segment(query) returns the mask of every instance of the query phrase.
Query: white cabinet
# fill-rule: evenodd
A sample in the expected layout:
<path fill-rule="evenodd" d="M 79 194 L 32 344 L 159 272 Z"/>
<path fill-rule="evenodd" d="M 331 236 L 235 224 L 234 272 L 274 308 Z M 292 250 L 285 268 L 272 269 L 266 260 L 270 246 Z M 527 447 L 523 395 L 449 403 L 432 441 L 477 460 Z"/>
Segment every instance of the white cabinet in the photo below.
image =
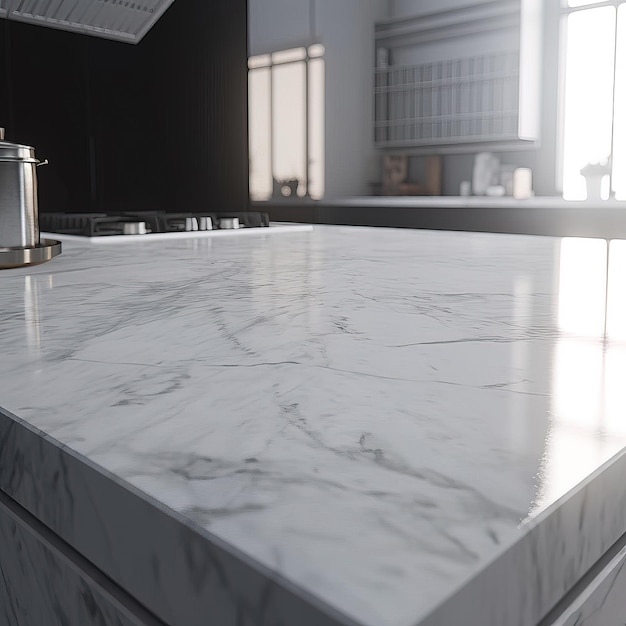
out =
<path fill-rule="evenodd" d="M 545 626 L 623 626 L 626 622 L 626 546 L 596 574 L 588 585 L 582 589 L 560 613 L 558 617 L 548 621 Z"/>
<path fill-rule="evenodd" d="M 439 147 L 441 152 L 460 146 L 494 143 L 515 147 L 538 139 L 541 69 L 541 0 L 505 0 L 497 2 L 480 2 L 413 16 L 394 17 L 377 23 L 375 29 L 377 56 L 374 85 L 375 95 L 375 142 L 380 148 L 402 148 Z"/>

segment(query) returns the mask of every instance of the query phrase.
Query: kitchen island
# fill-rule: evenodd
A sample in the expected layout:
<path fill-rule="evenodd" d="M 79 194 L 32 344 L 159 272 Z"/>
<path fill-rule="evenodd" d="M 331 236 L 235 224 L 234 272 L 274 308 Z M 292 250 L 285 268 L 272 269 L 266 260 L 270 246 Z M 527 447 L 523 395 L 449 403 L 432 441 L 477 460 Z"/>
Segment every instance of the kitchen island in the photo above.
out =
<path fill-rule="evenodd" d="M 626 256 L 622 241 L 612 242 L 608 263 L 605 242 L 510 235 L 318 226 L 312 232 L 100 245 L 67 241 L 62 255 L 46 265 L 2 272 L 0 282 L 0 624 L 87 624 L 441 626 L 601 625 L 626 612 L 620 605 L 626 524 L 625 394 L 622 383 L 626 352 L 618 324 L 623 306 L 621 272 Z"/>

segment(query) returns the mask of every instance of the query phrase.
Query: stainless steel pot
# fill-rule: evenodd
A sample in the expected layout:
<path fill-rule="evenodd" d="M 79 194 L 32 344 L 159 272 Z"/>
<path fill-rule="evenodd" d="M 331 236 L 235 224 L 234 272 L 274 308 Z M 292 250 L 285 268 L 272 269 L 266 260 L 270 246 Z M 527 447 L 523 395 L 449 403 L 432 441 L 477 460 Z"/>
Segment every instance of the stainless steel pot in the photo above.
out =
<path fill-rule="evenodd" d="M 37 178 L 36 167 L 43 164 L 35 158 L 34 147 L 4 141 L 4 129 L 0 129 L 0 247 L 9 248 L 35 248 L 40 244 L 39 235 L 37 193 Z"/>
<path fill-rule="evenodd" d="M 35 158 L 33 147 L 4 141 L 4 129 L 0 127 L 0 269 L 15 268 L 38 264 L 49 260 L 61 253 L 61 243 L 55 240 L 40 240 L 37 197 L 37 182 L 36 167 L 47 163 L 47 161 L 41 162 Z"/>

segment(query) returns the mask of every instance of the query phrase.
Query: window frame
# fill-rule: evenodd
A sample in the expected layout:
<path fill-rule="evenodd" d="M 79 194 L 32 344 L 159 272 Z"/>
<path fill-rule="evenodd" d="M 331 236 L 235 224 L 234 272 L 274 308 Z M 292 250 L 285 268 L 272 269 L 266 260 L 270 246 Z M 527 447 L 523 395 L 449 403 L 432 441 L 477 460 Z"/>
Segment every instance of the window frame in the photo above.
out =
<path fill-rule="evenodd" d="M 615 11 L 615 21 L 613 33 L 614 48 L 613 53 L 613 70 L 611 108 L 611 119 L 609 161 L 610 169 L 608 177 L 609 198 L 615 199 L 614 180 L 614 165 L 616 98 L 617 66 L 618 54 L 619 8 L 626 5 L 626 0 L 609 0 L 589 1 L 584 4 L 569 6 L 567 0 L 559 0 L 559 20 L 558 24 L 559 32 L 558 89 L 558 117 L 559 121 L 557 135 L 556 189 L 563 195 L 565 191 L 565 129 L 566 87 L 567 55 L 568 17 L 574 14 L 606 7 L 613 7 Z"/>
<path fill-rule="evenodd" d="M 275 98 L 274 81 L 274 68 L 300 63 L 304 64 L 304 147 L 305 181 L 298 181 L 303 184 L 304 192 L 300 195 L 287 196 L 292 200 L 300 200 L 311 199 L 311 165 L 312 159 L 310 135 L 311 131 L 311 107 L 310 103 L 311 93 L 311 79 L 310 62 L 320 60 L 325 61 L 325 46 L 318 41 L 307 45 L 298 46 L 250 56 L 248 60 L 248 82 L 252 72 L 269 69 L 269 96 L 270 100 L 269 115 L 269 160 L 273 186 L 276 180 L 274 159 L 275 153 L 274 123 L 273 118 Z M 319 199 L 323 198 L 324 194 L 323 183 Z M 276 200 L 273 192 L 267 200 Z"/>

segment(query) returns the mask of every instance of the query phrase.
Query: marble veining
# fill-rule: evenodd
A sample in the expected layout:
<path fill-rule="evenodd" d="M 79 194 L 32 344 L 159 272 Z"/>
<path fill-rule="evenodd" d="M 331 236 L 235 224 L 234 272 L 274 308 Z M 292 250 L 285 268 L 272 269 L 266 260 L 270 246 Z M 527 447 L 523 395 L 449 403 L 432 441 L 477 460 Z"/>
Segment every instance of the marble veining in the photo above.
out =
<path fill-rule="evenodd" d="M 0 277 L 0 405 L 60 442 L 361 625 L 409 626 L 428 619 L 457 591 L 529 536 L 543 518 L 553 524 L 558 500 L 624 447 L 626 432 L 617 416 L 626 404 L 612 378 L 624 361 L 626 347 L 619 341 L 562 327 L 563 310 L 591 300 L 581 287 L 579 303 L 564 302 L 566 268 L 559 239 L 518 236 L 330 227 L 317 227 L 312 231 L 276 237 L 189 240 L 139 244 L 132 251 L 67 242 L 62 256 L 39 268 L 4 272 Z M 537 616 L 529 608 L 498 624 L 527 624 Z M 508 606 L 537 600 L 519 588 Z M 527 551 L 529 575 L 542 557 Z M 582 562 L 569 543 L 562 550 Z"/>

